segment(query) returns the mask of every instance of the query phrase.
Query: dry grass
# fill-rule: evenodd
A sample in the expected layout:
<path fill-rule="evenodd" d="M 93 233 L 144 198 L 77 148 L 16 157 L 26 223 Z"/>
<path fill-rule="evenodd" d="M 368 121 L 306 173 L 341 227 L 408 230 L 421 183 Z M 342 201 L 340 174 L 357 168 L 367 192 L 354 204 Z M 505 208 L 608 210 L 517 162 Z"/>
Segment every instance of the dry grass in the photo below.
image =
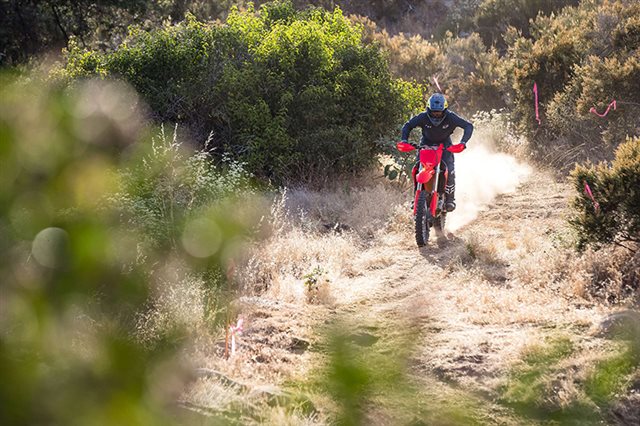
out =
<path fill-rule="evenodd" d="M 579 363 L 594 365 L 612 343 L 587 336 L 576 338 L 598 324 L 610 309 L 604 303 L 626 303 L 632 299 L 607 295 L 623 293 L 629 276 L 637 280 L 638 260 L 616 250 L 578 255 L 558 240 L 565 231 L 562 211 L 566 206 L 566 188 L 537 176 L 518 191 L 501 197 L 477 219 L 442 241 L 435 239 L 424 250 L 416 250 L 413 238 L 413 223 L 406 193 L 385 182 L 366 187 L 352 184 L 316 191 L 299 189 L 286 191 L 270 202 L 271 208 L 261 221 L 262 238 L 238 265 L 236 278 L 247 295 L 258 295 L 254 308 L 242 307 L 248 332 L 240 338 L 239 354 L 227 362 L 216 358 L 216 352 L 200 351 L 201 361 L 232 376 L 258 383 L 279 383 L 288 378 L 305 376 L 308 366 L 323 356 L 317 352 L 295 353 L 293 337 L 313 338 L 312 329 L 338 312 L 353 314 L 360 322 L 383 315 L 399 315 L 416 327 L 436 330 L 420 343 L 422 352 L 416 355 L 417 365 L 428 367 L 419 374 L 434 375 L 496 395 L 510 368 L 553 332 L 570 334 L 577 350 L 540 374 L 538 386 L 541 398 L 534 403 L 551 410 L 564 410 L 583 397 L 581 387 L 589 373 Z M 318 424 L 327 420 L 257 403 L 264 422 L 278 424 Z M 192 400 L 211 401 L 206 388 L 192 395 Z M 242 404 L 255 404 L 247 395 L 236 395 Z M 606 286 L 608 293 L 593 291 Z"/>
<path fill-rule="evenodd" d="M 177 328 L 185 330 L 193 339 L 210 339 L 215 331 L 207 321 L 205 302 L 209 296 L 213 296 L 203 279 L 192 275 L 183 275 L 179 272 L 184 269 L 175 263 L 170 262 L 158 273 L 153 290 L 153 302 L 149 309 L 139 316 L 136 334 L 142 341 L 150 342 Z"/>
<path fill-rule="evenodd" d="M 315 191 L 298 189 L 285 191 L 273 201 L 270 215 L 264 219 L 265 239 L 251 251 L 240 270 L 237 277 L 246 294 L 259 294 L 291 302 L 309 301 L 315 303 L 332 303 L 331 283 L 342 277 L 352 277 L 361 273 L 362 265 L 353 265 L 362 250 L 380 238 L 385 238 L 386 230 L 397 226 L 396 216 L 399 204 L 404 202 L 406 195 L 395 185 L 388 183 L 380 183 L 374 186 L 361 188 L 345 185 L 337 189 Z M 322 282 L 317 284 L 310 295 L 304 278 L 317 270 L 322 270 Z M 370 259 L 366 269 L 382 268 L 390 262 L 385 258 Z"/>
<path fill-rule="evenodd" d="M 580 256 L 567 255 L 567 263 L 571 282 L 576 293 L 605 303 L 636 306 L 640 304 L 640 253 L 633 254 L 625 249 L 610 247 L 597 252 L 588 250 Z"/>
<path fill-rule="evenodd" d="M 321 232 L 335 230 L 342 231 L 346 230 L 351 231 L 361 238 L 366 239 L 375 237 L 377 233 L 388 225 L 397 205 L 405 201 L 407 196 L 397 186 L 382 180 L 379 184 L 352 188 L 348 183 L 339 189 L 314 191 L 299 189 L 287 190 L 285 202 L 288 212 L 298 212 L 298 216 L 291 214 L 289 216 L 295 226 L 308 226 L 314 224 L 315 229 Z M 309 223 L 303 225 L 305 221 Z"/>
<path fill-rule="evenodd" d="M 258 249 L 253 253 L 239 277 L 243 287 L 248 293 L 259 294 L 270 290 L 273 297 L 285 296 L 284 300 L 291 300 L 285 289 L 280 287 L 288 285 L 292 281 L 299 281 L 299 290 L 304 292 L 303 277 L 319 267 L 323 268 L 330 279 L 349 272 L 351 268 L 351 261 L 357 250 L 351 235 L 328 234 L 322 235 L 298 229 L 293 229 L 286 233 L 278 235 L 262 243 Z"/>
<path fill-rule="evenodd" d="M 466 236 L 465 241 L 466 241 L 465 246 L 469 257 L 475 261 L 489 266 L 502 264 L 502 262 L 499 251 L 494 241 L 485 239 L 477 233 L 471 233 Z"/>
<path fill-rule="evenodd" d="M 223 384 L 219 380 L 209 379 L 198 379 L 182 397 L 183 404 L 191 410 L 199 414 L 193 416 L 194 420 L 188 424 L 234 424 L 239 420 L 242 425 L 263 425 L 304 426 L 326 424 L 326 420 L 318 413 L 312 410 L 295 407 L 296 402 L 291 400 L 277 388 L 270 386 L 263 386 L 251 387 L 241 383 L 233 384 Z"/>
<path fill-rule="evenodd" d="M 631 253 L 624 249 L 610 247 L 597 252 L 590 250 L 580 254 L 568 247 L 544 247 L 527 249 L 528 254 L 520 256 L 510 264 L 509 273 L 512 279 L 531 288 L 551 290 L 566 297 L 610 305 L 640 306 L 640 256 Z"/>

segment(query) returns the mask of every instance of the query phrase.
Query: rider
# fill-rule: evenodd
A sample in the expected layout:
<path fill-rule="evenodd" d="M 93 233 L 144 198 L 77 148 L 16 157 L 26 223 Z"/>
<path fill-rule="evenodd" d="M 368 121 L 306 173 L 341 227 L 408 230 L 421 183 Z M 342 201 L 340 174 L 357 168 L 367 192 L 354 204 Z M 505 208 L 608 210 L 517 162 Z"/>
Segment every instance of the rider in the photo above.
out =
<path fill-rule="evenodd" d="M 402 129 L 402 141 L 407 142 L 411 130 L 417 127 L 422 128 L 422 137 L 420 145 L 427 145 L 431 146 L 443 143 L 446 148 L 452 145 L 450 136 L 457 127 L 462 128 L 464 132 L 460 143 L 466 145 L 473 133 L 473 125 L 453 112 L 448 109 L 448 103 L 443 94 L 435 93 L 428 99 L 426 112 L 421 113 L 415 116 L 405 123 Z M 448 212 L 454 211 L 456 207 L 455 200 L 455 180 L 454 157 L 452 153 L 444 149 L 442 159 L 448 170 L 448 178 L 447 185 L 445 189 L 445 207 Z"/>

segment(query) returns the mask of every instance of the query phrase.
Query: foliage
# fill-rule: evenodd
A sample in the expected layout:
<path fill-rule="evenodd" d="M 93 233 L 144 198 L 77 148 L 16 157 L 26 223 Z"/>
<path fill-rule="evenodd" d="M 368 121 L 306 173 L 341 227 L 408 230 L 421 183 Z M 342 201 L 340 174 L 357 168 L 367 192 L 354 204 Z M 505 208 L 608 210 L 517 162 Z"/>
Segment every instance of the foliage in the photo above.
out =
<path fill-rule="evenodd" d="M 570 356 L 575 349 L 573 344 L 567 337 L 557 337 L 541 345 L 529 348 L 523 355 L 522 361 L 514 366 L 509 382 L 503 389 L 503 401 L 507 404 L 513 406 L 523 413 L 531 415 L 535 411 L 547 412 L 543 405 L 546 391 L 545 386 L 549 376 L 556 369 L 559 362 Z"/>
<path fill-rule="evenodd" d="M 443 89 L 453 101 L 453 107 L 465 112 L 472 113 L 481 110 L 487 111 L 504 107 L 505 103 L 501 94 L 500 73 L 500 59 L 495 49 L 487 49 L 477 33 L 464 38 L 456 38 L 448 37 L 440 43 L 445 60 L 442 66 L 440 81 Z"/>
<path fill-rule="evenodd" d="M 473 424 L 482 403 L 476 396 L 466 392 L 447 392 L 445 398 L 438 386 L 425 386 L 423 382 L 418 383 L 412 378 L 408 363 L 417 339 L 413 328 L 379 319 L 375 326 L 352 322 L 339 318 L 328 325 L 318 347 L 325 358 L 319 368 L 311 373 L 304 386 L 309 388 L 309 393 L 331 399 L 331 422 L 340 425 L 358 425 L 371 423 L 372 419 L 393 419 L 393 424 Z"/>
<path fill-rule="evenodd" d="M 573 370 L 566 365 L 572 365 L 576 358 L 584 360 L 583 355 L 575 353 L 580 349 L 567 337 L 556 337 L 545 339 L 544 343 L 535 345 L 526 349 L 521 360 L 512 367 L 509 381 L 502 389 L 502 403 L 514 408 L 523 418 L 545 422 L 559 422 L 563 424 L 600 424 L 607 419 L 616 403 L 616 399 L 629 388 L 638 365 L 637 334 L 628 341 L 621 341 L 614 343 L 614 353 L 600 359 L 587 369 L 587 373 L 582 377 L 566 372 Z"/>
<path fill-rule="evenodd" d="M 589 158 L 596 160 L 610 159 L 613 149 L 599 145 L 602 140 L 613 145 L 625 135 L 637 135 L 638 129 L 637 113 L 638 105 L 635 101 L 640 95 L 638 46 L 633 44 L 635 23 L 640 15 L 640 5 L 629 0 L 582 1 L 578 7 L 566 8 L 556 16 L 537 18 L 532 26 L 532 38 L 526 39 L 513 28 L 508 38 L 509 50 L 505 63 L 505 87 L 511 87 L 515 119 L 532 141 L 532 148 L 542 156 L 554 147 L 550 140 L 560 139 L 566 150 L 574 149 L 581 152 L 581 156 L 561 157 L 558 166 L 562 167 L 573 160 Z M 619 107 L 603 120 L 589 112 L 592 107 L 602 112 L 612 99 L 617 99 Z M 538 126 L 535 119 L 532 89 L 535 81 L 538 86 L 542 125 Z M 622 39 L 631 42 L 623 46 Z"/>
<path fill-rule="evenodd" d="M 503 35 L 509 27 L 517 28 L 527 38 L 530 34 L 530 23 L 540 15 L 549 15 L 553 12 L 557 12 L 566 6 L 576 6 L 581 0 L 483 0 L 475 11 L 473 19 L 473 25 L 471 28 L 479 34 L 487 45 L 496 45 L 501 48 L 504 48 Z"/>
<path fill-rule="evenodd" d="M 576 189 L 579 195 L 574 199 L 572 205 L 575 211 L 570 221 L 577 233 L 577 243 L 579 250 L 589 246 L 598 248 L 610 243 L 615 243 L 636 250 L 628 244 L 640 243 L 640 138 L 629 138 L 617 148 L 615 158 L 611 164 L 602 163 L 596 166 L 590 164 L 577 166 L 572 173 L 572 178 Z M 585 192 L 584 187 L 585 183 L 589 185 L 595 199 L 599 205 L 599 209 L 595 209 L 592 201 Z"/>
<path fill-rule="evenodd" d="M 436 91 L 435 77 L 448 96 L 453 107 L 469 115 L 481 110 L 508 108 L 520 131 L 531 140 L 530 148 L 541 163 L 564 170 L 575 162 L 587 158 L 598 160 L 611 158 L 612 148 L 622 135 L 638 135 L 637 104 L 640 93 L 638 73 L 639 49 L 637 38 L 640 7 L 636 2 L 628 0 L 550 1 L 546 0 L 486 0 L 482 1 L 454 2 L 451 20 L 439 38 L 428 39 L 414 34 L 390 34 L 376 23 L 362 17 L 356 20 L 364 25 L 367 41 L 380 43 L 389 53 L 391 70 L 403 78 L 427 85 L 430 92 Z M 592 106 L 602 112 L 613 98 L 618 100 L 617 109 L 604 120 L 590 113 Z M 538 87 L 541 124 L 537 124 L 533 97 L 534 82 Z M 598 144 L 603 140 L 612 146 L 605 150 Z M 474 19 L 458 16 L 463 10 Z"/>
<path fill-rule="evenodd" d="M 328 277 L 328 271 L 319 266 L 317 266 L 310 272 L 302 276 L 307 302 L 313 304 L 327 303 L 332 299 L 330 293 L 330 280 Z"/>
<path fill-rule="evenodd" d="M 224 25 L 205 24 L 190 16 L 184 22 L 152 31 L 134 30 L 123 44 L 113 53 L 102 55 L 95 52 L 84 52 L 71 45 L 64 76 L 75 79 L 90 74 L 119 76 L 130 82 L 149 104 L 157 121 L 183 122 L 200 135 L 213 131 L 212 145 L 240 159 L 259 176 L 276 180 L 327 178 L 332 174 L 357 171 L 372 164 L 380 149 L 379 140 L 391 134 L 399 122 L 416 106 L 419 95 L 414 86 L 392 79 L 384 57 L 375 47 L 362 44 L 361 28 L 350 23 L 339 9 L 329 12 L 319 10 L 295 11 L 290 2 L 266 3 L 257 13 L 252 9 L 242 12 L 233 9 Z"/>
<path fill-rule="evenodd" d="M 625 344 L 625 350 L 607 359 L 603 360 L 596 364 L 593 372 L 587 379 L 585 383 L 585 392 L 591 399 L 600 405 L 605 404 L 615 398 L 616 394 L 622 393 L 625 387 L 628 376 L 632 374 L 638 366 L 639 362 L 637 348 L 633 348 L 638 342 L 633 341 Z"/>
<path fill-rule="evenodd" d="M 162 125 L 160 134 L 152 139 L 150 150 L 144 152 L 139 159 L 121 170 L 119 178 L 120 185 L 119 190 L 110 197 L 109 201 L 120 210 L 129 224 L 142 231 L 150 246 L 164 246 L 176 249 L 186 222 L 202 213 L 211 203 L 238 197 L 248 197 L 255 192 L 250 183 L 250 177 L 244 170 L 242 164 L 228 160 L 224 161 L 219 165 L 215 164 L 210 153 L 204 150 L 193 153 L 178 140 L 176 128 L 172 139 L 168 139 Z"/>
<path fill-rule="evenodd" d="M 121 0 L 85 0 L 75 1 L 69 0 L 43 1 L 1 0 L 0 5 L 0 65 L 25 62 L 32 55 L 54 48 L 60 49 L 65 46 L 71 37 L 76 36 L 85 46 L 92 41 L 94 31 L 96 36 L 107 40 L 112 34 L 124 31 L 128 23 L 133 22 L 135 16 L 147 12 L 152 2 L 144 0 L 125 1 Z"/>
<path fill-rule="evenodd" d="M 179 165 L 174 153 L 169 163 L 161 155 L 148 152 L 136 94 L 124 84 L 108 81 L 86 81 L 69 91 L 34 83 L 16 83 L 3 77 L 0 92 L 0 224 L 0 355 L 0 424 L 29 424 L 170 424 L 178 415 L 167 408 L 175 399 L 175 393 L 183 379 L 176 356 L 187 331 L 179 324 L 169 324 L 143 343 L 137 337 L 137 326 L 162 291 L 161 283 L 173 283 L 193 274 L 204 278 L 207 291 L 223 284 L 208 278 L 216 271 L 224 270 L 230 251 L 244 231 L 241 219 L 222 198 L 227 191 L 208 190 L 211 177 L 224 180 L 196 156 Z M 129 206 L 119 203 L 124 200 L 159 208 L 164 194 L 156 188 L 174 188 L 176 216 L 186 217 L 183 227 L 175 224 L 176 245 L 142 244 L 145 240 L 157 240 L 168 220 L 160 217 L 157 223 L 138 223 L 147 220 L 144 216 L 131 219 Z M 132 189 L 136 175 L 149 180 L 147 193 Z"/>
<path fill-rule="evenodd" d="M 35 55 L 51 52 L 57 53 L 75 39 L 83 48 L 102 50 L 113 48 L 119 44 L 126 35 L 128 27 L 132 25 L 142 25 L 146 28 L 161 26 L 164 21 L 178 22 L 184 18 L 185 14 L 190 13 L 203 19 L 215 19 L 225 16 L 231 6 L 235 4 L 243 4 L 248 2 L 232 0 L 165 0 L 161 1 L 141 0 L 58 0 L 48 1 L 26 0 L 0 0 L 0 65 L 17 65 L 28 61 Z"/>
<path fill-rule="evenodd" d="M 373 22 L 365 18 L 355 19 L 365 27 L 365 37 L 368 42 L 380 44 L 388 54 L 391 72 L 407 81 L 415 81 L 431 93 L 441 91 L 448 97 L 450 106 L 459 112 L 471 114 L 479 110 L 487 110 L 504 107 L 505 103 L 502 95 L 500 58 L 494 49 L 488 49 L 476 33 L 463 38 L 454 37 L 450 32 L 440 41 L 428 40 L 418 35 L 407 35 L 403 33 L 391 36 Z"/>

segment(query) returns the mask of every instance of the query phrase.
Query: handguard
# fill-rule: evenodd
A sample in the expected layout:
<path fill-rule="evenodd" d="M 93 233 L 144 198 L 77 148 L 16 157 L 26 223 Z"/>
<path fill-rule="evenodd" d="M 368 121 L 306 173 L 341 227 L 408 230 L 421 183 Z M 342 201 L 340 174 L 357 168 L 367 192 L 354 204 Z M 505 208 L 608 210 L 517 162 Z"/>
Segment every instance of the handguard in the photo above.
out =
<path fill-rule="evenodd" d="M 455 153 L 459 153 L 465 150 L 466 146 L 464 143 L 457 143 L 459 144 L 449 146 L 446 150 L 455 154 Z"/>
<path fill-rule="evenodd" d="M 409 143 L 400 141 L 402 142 L 400 142 L 397 143 L 396 148 L 401 152 L 410 152 L 415 150 L 416 148 L 415 146 Z"/>

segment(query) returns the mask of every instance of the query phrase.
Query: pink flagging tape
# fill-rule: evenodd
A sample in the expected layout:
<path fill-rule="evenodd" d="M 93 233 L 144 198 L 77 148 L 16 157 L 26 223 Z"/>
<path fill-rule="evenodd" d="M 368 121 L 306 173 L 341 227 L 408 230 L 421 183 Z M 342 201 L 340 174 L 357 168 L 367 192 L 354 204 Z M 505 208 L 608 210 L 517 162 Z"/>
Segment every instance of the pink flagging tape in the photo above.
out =
<path fill-rule="evenodd" d="M 436 76 L 434 76 L 433 79 L 436 86 L 440 92 L 441 93 L 443 92 L 439 84 Z"/>
<path fill-rule="evenodd" d="M 536 120 L 540 126 L 541 122 L 539 114 L 539 108 L 538 93 L 538 89 L 537 84 L 538 83 L 534 82 L 533 90 L 534 94 L 535 104 L 535 110 Z"/>
<path fill-rule="evenodd" d="M 589 111 L 592 113 L 602 118 L 606 116 L 609 112 L 612 107 L 613 107 L 613 111 L 617 109 L 617 105 L 616 100 L 612 100 L 612 101 L 608 106 L 604 113 L 601 114 L 597 112 L 597 110 L 593 106 Z"/>
<path fill-rule="evenodd" d="M 231 336 L 231 356 L 235 355 L 236 349 L 236 335 L 238 335 L 242 334 L 243 330 L 243 320 L 241 317 L 238 321 L 236 326 L 231 325 L 229 328 L 229 332 Z"/>
<path fill-rule="evenodd" d="M 586 181 L 584 183 L 584 187 L 586 195 L 590 198 L 592 202 L 594 207 L 594 211 L 599 214 L 600 208 L 599 203 L 596 201 L 591 190 L 591 189 Z"/>

